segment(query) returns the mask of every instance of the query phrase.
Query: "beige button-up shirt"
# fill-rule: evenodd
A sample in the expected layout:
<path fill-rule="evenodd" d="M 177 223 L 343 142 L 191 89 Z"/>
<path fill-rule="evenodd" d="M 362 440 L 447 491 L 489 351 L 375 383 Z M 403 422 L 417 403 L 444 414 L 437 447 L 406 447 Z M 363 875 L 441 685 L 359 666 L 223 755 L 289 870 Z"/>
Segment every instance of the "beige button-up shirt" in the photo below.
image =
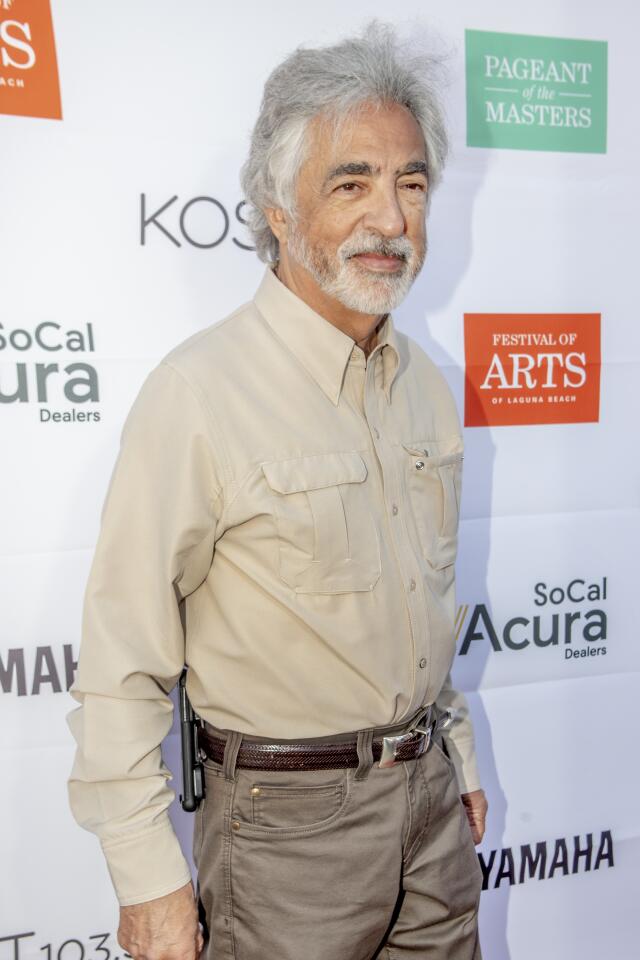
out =
<path fill-rule="evenodd" d="M 99 835 L 121 905 L 162 897 L 189 880 L 189 871 L 166 812 L 173 796 L 159 746 L 172 721 L 171 691 L 185 662 L 189 667 L 188 693 L 196 711 L 214 726 L 275 738 L 313 737 L 397 722 L 431 701 L 458 707 L 461 715 L 447 737 L 462 792 L 478 788 L 472 732 L 464 699 L 451 688 L 448 676 L 454 652 L 454 578 L 462 457 L 461 429 L 452 397 L 440 372 L 413 340 L 395 330 L 389 315 L 368 358 L 352 339 L 308 307 L 268 269 L 253 301 L 173 350 L 147 378 L 128 417 L 102 516 L 102 526 L 86 592 L 78 676 L 71 693 L 82 704 L 69 717 L 78 748 L 70 783 L 71 806 L 79 823 Z"/>

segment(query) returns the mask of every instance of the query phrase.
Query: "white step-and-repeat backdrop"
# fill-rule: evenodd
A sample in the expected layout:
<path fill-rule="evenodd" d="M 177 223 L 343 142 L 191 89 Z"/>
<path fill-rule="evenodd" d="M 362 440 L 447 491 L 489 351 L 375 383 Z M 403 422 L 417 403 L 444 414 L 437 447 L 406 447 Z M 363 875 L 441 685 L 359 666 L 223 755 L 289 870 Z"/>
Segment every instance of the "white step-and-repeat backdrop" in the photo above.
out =
<path fill-rule="evenodd" d="M 633 0 L 555 0 L 510 4 L 500 0 L 406 0 L 397 21 L 403 32 L 427 28 L 449 60 L 446 105 L 453 145 L 452 159 L 432 206 L 428 265 L 396 317 L 398 325 L 422 344 L 448 376 L 464 418 L 466 445 L 455 677 L 470 698 L 491 814 L 480 854 L 483 871 L 482 938 L 487 960 L 632 960 L 639 955 L 636 905 L 640 856 L 638 737 L 640 644 L 637 636 L 638 452 L 633 418 L 640 375 L 637 299 L 639 222 L 637 64 L 640 12 Z M 263 271 L 247 239 L 238 174 L 267 73 L 294 45 L 331 42 L 391 9 L 381 0 L 227 4 L 202 0 L 90 3 L 75 0 L 0 0 L 0 705 L 0 960 L 118 960 L 116 906 L 96 840 L 76 827 L 67 808 L 66 782 L 73 751 L 65 720 L 78 649 L 81 602 L 104 496 L 125 414 L 146 373 L 170 347 L 249 299 Z M 192 821 L 175 809 L 176 826 L 188 847 Z M 165 745 L 172 766 L 179 756 L 175 731 Z"/>

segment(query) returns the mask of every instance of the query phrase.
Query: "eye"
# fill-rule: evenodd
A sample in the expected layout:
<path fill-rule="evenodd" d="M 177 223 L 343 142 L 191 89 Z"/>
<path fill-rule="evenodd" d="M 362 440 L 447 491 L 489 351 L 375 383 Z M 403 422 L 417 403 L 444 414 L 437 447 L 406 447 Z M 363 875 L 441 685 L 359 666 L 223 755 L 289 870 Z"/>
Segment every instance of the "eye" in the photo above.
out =
<path fill-rule="evenodd" d="M 402 184 L 401 186 L 412 191 L 417 192 L 426 192 L 426 184 L 422 181 L 411 181 Z"/>
<path fill-rule="evenodd" d="M 360 184 L 353 182 L 346 182 L 336 187 L 336 192 L 357 193 L 361 188 Z"/>

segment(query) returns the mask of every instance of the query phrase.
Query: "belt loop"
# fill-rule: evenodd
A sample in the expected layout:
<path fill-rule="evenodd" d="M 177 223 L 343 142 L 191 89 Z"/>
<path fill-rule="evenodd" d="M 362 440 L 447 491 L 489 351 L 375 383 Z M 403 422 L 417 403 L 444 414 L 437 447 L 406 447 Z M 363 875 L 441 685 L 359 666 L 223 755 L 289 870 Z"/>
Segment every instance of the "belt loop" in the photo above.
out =
<path fill-rule="evenodd" d="M 355 780 L 366 780 L 373 765 L 374 760 L 372 746 L 374 735 L 373 729 L 367 729 L 358 731 L 357 740 L 357 751 L 359 764 L 355 774 Z"/>
<path fill-rule="evenodd" d="M 223 767 L 223 775 L 225 779 L 233 781 L 235 777 L 236 762 L 238 753 L 243 739 L 242 734 L 236 731 L 229 731 L 227 737 L 224 750 Z"/>

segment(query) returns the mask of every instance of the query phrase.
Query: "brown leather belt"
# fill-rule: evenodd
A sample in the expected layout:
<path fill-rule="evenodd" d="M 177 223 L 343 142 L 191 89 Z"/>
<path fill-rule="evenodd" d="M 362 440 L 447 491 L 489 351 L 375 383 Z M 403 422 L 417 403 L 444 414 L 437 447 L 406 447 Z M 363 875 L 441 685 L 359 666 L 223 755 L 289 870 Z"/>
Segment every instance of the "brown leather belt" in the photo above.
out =
<path fill-rule="evenodd" d="M 352 739 L 320 740 L 307 741 L 259 742 L 244 738 L 237 753 L 236 767 L 255 770 L 315 770 L 359 767 L 356 735 Z M 374 736 L 371 747 L 375 763 L 392 753 L 392 762 L 382 762 L 380 766 L 389 766 L 395 763 L 416 759 L 427 750 L 432 732 L 436 726 L 436 719 L 434 715 L 426 728 L 412 729 L 396 737 Z M 226 739 L 209 734 L 203 726 L 198 729 L 198 742 L 201 750 L 209 759 L 219 764 L 223 764 Z"/>

